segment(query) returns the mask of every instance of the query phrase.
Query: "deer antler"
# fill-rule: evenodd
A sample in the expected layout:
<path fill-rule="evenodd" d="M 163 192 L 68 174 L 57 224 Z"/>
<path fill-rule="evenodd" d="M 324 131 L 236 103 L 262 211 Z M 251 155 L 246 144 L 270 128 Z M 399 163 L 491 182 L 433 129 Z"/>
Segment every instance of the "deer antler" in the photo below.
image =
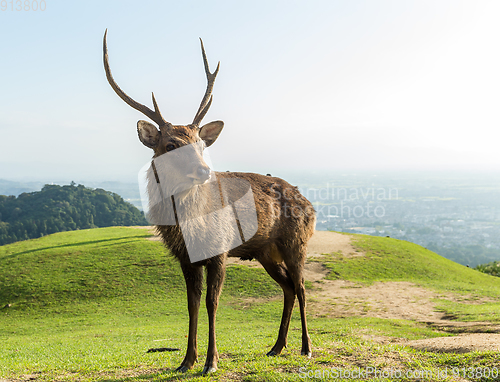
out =
<path fill-rule="evenodd" d="M 192 125 L 198 126 L 208 111 L 211 105 L 212 101 L 212 92 L 214 83 L 220 67 L 220 61 L 218 64 L 216 69 L 214 73 L 210 73 L 209 66 L 204 47 L 202 39 L 200 38 L 202 53 L 207 80 L 207 88 L 204 96 L 194 119 Z"/>
<path fill-rule="evenodd" d="M 152 94 L 152 99 L 154 107 L 154 111 L 144 105 L 137 102 L 128 96 L 116 83 L 113 78 L 109 67 L 107 45 L 106 37 L 107 35 L 107 28 L 104 35 L 103 44 L 103 57 L 106 74 L 107 79 L 109 83 L 118 96 L 130 106 L 139 111 L 155 122 L 160 126 L 168 124 L 162 116 L 160 112 L 153 93 Z"/>

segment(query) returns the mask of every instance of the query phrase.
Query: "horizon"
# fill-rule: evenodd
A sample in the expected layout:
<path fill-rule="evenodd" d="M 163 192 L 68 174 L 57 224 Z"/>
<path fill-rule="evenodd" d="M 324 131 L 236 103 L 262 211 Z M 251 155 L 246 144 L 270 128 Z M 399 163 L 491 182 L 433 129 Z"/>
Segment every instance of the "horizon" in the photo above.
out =
<path fill-rule="evenodd" d="M 481 186 L 478 182 L 494 184 L 500 183 L 500 171 L 488 169 L 465 169 L 435 168 L 431 170 L 414 169 L 374 171 L 369 169 L 359 169 L 355 171 L 341 170 L 315 169 L 311 171 L 299 170 L 282 170 L 270 175 L 281 177 L 293 185 L 297 185 L 302 190 L 318 187 L 323 189 L 337 186 L 351 183 L 364 186 L 383 185 L 387 186 L 391 183 L 405 181 L 424 181 L 444 187 L 446 183 L 457 181 L 465 184 Z M 5 186 L 9 183 L 27 186 L 39 185 L 28 192 L 37 191 L 45 185 L 69 185 L 73 182 L 77 185 L 83 185 L 90 188 L 101 188 L 110 187 L 109 191 L 117 192 L 112 188 L 123 186 L 129 191 L 134 187 L 138 193 L 140 188 L 138 179 L 108 179 L 104 177 L 100 179 L 85 179 L 77 177 L 66 178 L 62 177 L 58 178 L 41 177 L 24 177 L 15 178 L 0 178 L 0 184 Z"/>

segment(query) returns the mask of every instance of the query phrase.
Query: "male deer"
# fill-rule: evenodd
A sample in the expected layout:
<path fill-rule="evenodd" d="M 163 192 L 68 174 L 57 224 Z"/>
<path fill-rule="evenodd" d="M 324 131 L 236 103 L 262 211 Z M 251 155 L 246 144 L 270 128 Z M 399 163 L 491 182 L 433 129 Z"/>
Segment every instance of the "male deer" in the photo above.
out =
<path fill-rule="evenodd" d="M 156 228 L 165 245 L 180 263 L 186 281 L 189 317 L 189 332 L 186 356 L 177 370 L 183 372 L 193 367 L 197 357 L 197 325 L 203 278 L 203 267 L 205 267 L 207 283 L 206 302 L 209 320 L 209 344 L 203 374 L 217 370 L 218 355 L 215 332 L 215 316 L 224 279 L 227 256 L 247 260 L 256 259 L 283 289 L 284 303 L 282 318 L 276 343 L 266 355 L 271 356 L 280 354 L 286 345 L 290 320 L 296 295 L 299 301 L 302 332 L 301 354 L 311 357 L 311 344 L 306 321 L 306 303 L 303 270 L 307 252 L 307 243 L 314 231 L 315 215 L 311 203 L 301 195 L 297 188 L 279 178 L 251 173 L 229 172 L 212 172 L 204 160 L 201 151 L 215 142 L 223 127 L 223 121 L 211 122 L 199 127 L 212 102 L 212 89 L 220 66 L 211 74 L 202 41 L 201 48 L 208 83 L 206 91 L 193 122 L 187 125 L 173 125 L 162 118 L 153 93 L 152 98 L 154 110 L 135 101 L 122 91 L 113 78 L 110 71 L 107 51 L 106 30 L 103 41 L 103 57 L 107 80 L 118 96 L 130 106 L 144 114 L 158 125 L 158 127 L 146 121 L 138 121 L 137 128 L 140 141 L 154 152 L 152 165 L 148 172 L 150 179 L 148 186 L 149 197 L 154 200 L 152 178 L 161 185 L 163 181 L 173 183 L 174 187 L 164 197 L 163 202 L 153 206 L 153 220 L 157 219 Z M 250 186 L 256 213 L 256 228 L 244 241 L 240 224 L 226 226 L 223 219 L 215 231 L 202 219 L 196 219 L 196 224 L 182 226 L 178 216 L 181 209 L 187 210 L 188 218 L 197 217 L 214 210 L 213 198 L 206 195 L 211 191 L 206 187 L 214 176 L 218 181 L 211 184 L 220 186 L 221 182 L 241 182 Z M 222 253 L 213 253 L 195 261 L 190 256 L 186 235 L 191 239 L 196 238 L 199 243 L 213 243 L 220 239 L 220 232 L 225 237 L 238 236 L 238 229 L 243 243 L 235 247 L 220 247 L 229 249 Z M 165 154 L 190 145 L 194 146 L 190 159 L 181 172 L 170 169 L 162 174 L 155 164 Z M 247 192 L 244 186 L 234 186 L 224 200 L 222 196 L 214 198 L 232 204 Z M 163 214 L 170 215 L 163 221 Z M 172 208 L 164 208 L 169 203 Z"/>

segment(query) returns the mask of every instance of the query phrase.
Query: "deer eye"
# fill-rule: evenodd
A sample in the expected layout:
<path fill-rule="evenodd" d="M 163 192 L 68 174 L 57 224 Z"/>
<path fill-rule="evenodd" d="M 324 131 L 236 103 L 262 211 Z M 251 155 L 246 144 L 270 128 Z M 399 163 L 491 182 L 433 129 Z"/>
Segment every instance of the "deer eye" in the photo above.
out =
<path fill-rule="evenodd" d="M 168 152 L 174 150 L 176 148 L 174 144 L 167 144 L 166 147 L 166 151 Z"/>

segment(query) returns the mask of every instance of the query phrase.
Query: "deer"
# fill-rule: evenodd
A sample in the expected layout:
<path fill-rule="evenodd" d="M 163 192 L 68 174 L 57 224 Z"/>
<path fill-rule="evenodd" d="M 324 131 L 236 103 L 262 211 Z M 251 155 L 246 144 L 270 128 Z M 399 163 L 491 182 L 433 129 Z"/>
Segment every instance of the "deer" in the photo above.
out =
<path fill-rule="evenodd" d="M 151 199 L 155 199 L 154 190 L 166 193 L 163 200 L 152 207 L 155 229 L 167 249 L 178 261 L 185 280 L 189 321 L 187 347 L 184 359 L 176 371 L 185 372 L 193 368 L 198 357 L 197 342 L 197 326 L 205 268 L 206 274 L 206 304 L 209 326 L 207 355 L 202 374 L 217 371 L 219 356 L 216 344 L 216 314 L 226 273 L 226 263 L 229 256 L 245 260 L 257 260 L 267 272 L 280 286 L 283 292 L 283 311 L 276 342 L 268 352 L 266 356 L 278 356 L 287 345 L 287 337 L 292 313 L 296 298 L 299 303 L 302 335 L 301 340 L 301 354 L 310 358 L 312 354 L 312 346 L 307 326 L 306 313 L 306 295 L 304 283 L 304 267 L 307 255 L 307 244 L 314 232 L 316 219 L 314 207 L 297 189 L 281 178 L 253 173 L 235 172 L 216 172 L 209 167 L 203 157 L 203 151 L 217 140 L 224 126 L 222 121 L 214 121 L 200 126 L 212 103 L 214 83 L 220 67 L 220 61 L 213 73 L 210 69 L 203 43 L 200 37 L 203 62 L 207 79 L 206 90 L 192 123 L 184 125 L 174 125 L 162 117 L 153 92 L 152 97 L 153 109 L 130 98 L 117 84 L 113 78 L 109 65 L 106 29 L 103 40 L 103 60 L 107 80 L 114 92 L 128 105 L 146 116 L 157 125 L 144 120 L 137 121 L 137 131 L 139 139 L 146 147 L 153 150 L 152 162 L 148 172 L 148 191 Z M 255 214 L 255 226 L 251 234 L 243 238 L 240 211 L 236 211 L 240 219 L 234 224 L 226 224 L 224 219 L 215 231 L 202 219 L 191 219 L 197 223 L 186 226 L 179 217 L 183 210 L 188 216 L 197 217 L 220 208 L 233 206 L 245 195 L 250 195 Z M 206 244 L 216 242 L 221 234 L 225 237 L 241 236 L 241 241 L 231 247 L 220 245 L 219 252 L 193 260 L 189 253 L 189 241 L 196 239 L 200 244 L 200 252 L 204 251 Z M 193 148 L 188 162 L 181 171 L 170 168 L 162 172 L 158 165 L 163 157 L 188 146 Z M 236 186 L 225 193 L 226 199 L 207 195 L 221 187 L 221 182 Z M 174 184 L 177 190 L 168 190 L 156 187 L 164 183 Z"/>

